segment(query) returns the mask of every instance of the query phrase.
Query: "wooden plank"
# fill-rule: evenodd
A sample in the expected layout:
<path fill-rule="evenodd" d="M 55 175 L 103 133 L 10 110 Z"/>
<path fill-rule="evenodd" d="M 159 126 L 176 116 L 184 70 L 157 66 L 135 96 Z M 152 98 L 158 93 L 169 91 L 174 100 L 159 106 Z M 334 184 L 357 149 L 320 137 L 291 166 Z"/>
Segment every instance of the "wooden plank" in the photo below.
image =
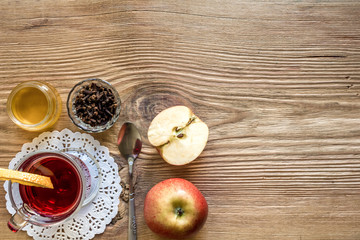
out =
<path fill-rule="evenodd" d="M 193 239 L 347 239 L 355 240 L 360 238 L 359 222 L 360 216 L 360 139 L 359 117 L 360 97 L 360 1 L 217 1 L 213 0 L 129 1 L 74 1 L 27 0 L 0 2 L 0 162 L 0 167 L 6 167 L 24 143 L 30 141 L 39 134 L 22 130 L 11 123 L 6 113 L 6 99 L 12 88 L 25 80 L 44 80 L 57 88 L 64 102 L 60 120 L 50 130 L 70 129 L 78 132 L 67 116 L 65 104 L 68 92 L 75 83 L 86 78 L 97 77 L 110 81 L 120 93 L 123 108 L 119 121 L 108 132 L 92 135 L 108 148 L 119 164 L 123 181 L 127 181 L 127 168 L 124 160 L 120 158 L 115 144 L 117 133 L 123 121 L 130 120 L 138 125 L 144 138 L 144 148 L 136 163 L 136 202 L 138 221 L 139 239 L 159 239 L 145 225 L 142 209 L 146 193 L 157 182 L 172 177 L 181 177 L 192 181 L 204 194 L 209 204 L 209 216 L 207 224 Z M 209 142 L 203 154 L 191 164 L 181 167 L 170 166 L 162 160 L 154 148 L 150 146 L 146 138 L 147 129 L 152 118 L 163 109 L 178 104 L 189 106 L 210 128 Z M 127 204 L 121 200 L 118 216 L 102 235 L 98 235 L 93 239 L 127 239 Z M 2 239 L 14 239 L 15 235 L 8 231 L 6 224 L 9 215 L 5 208 L 5 191 L 0 188 L 0 212 Z M 16 239 L 32 239 L 23 232 L 16 235 Z"/>

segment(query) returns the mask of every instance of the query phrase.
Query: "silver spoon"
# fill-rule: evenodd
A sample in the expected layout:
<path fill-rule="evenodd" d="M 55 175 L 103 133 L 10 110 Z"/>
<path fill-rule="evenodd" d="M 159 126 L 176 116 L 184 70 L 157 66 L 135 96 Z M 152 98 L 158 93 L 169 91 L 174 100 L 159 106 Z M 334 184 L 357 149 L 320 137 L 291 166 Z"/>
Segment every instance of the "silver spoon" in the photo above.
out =
<path fill-rule="evenodd" d="M 141 136 L 138 130 L 134 124 L 129 122 L 125 122 L 122 126 L 119 132 L 118 137 L 118 148 L 122 156 L 128 161 L 129 169 L 129 213 L 128 236 L 128 240 L 136 240 L 137 238 L 136 224 L 135 209 L 135 195 L 132 181 L 133 165 L 135 160 L 138 156 L 141 151 L 142 144 L 141 140 Z"/>

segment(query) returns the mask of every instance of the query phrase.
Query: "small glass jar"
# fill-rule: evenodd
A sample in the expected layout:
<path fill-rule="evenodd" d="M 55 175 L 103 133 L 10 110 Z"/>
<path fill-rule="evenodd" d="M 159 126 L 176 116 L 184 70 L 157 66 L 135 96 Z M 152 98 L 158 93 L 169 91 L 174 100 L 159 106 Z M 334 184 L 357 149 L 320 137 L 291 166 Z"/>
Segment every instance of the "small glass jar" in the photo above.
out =
<path fill-rule="evenodd" d="M 59 119 L 61 112 L 61 107 L 62 103 L 59 95 L 55 88 L 49 84 L 38 81 L 27 81 L 22 83 L 21 83 L 14 88 L 10 94 L 7 101 L 7 111 L 11 120 L 20 127 L 29 131 L 39 131 L 50 127 Z"/>
<path fill-rule="evenodd" d="M 119 95 L 116 89 L 108 82 L 104 80 L 95 78 L 84 80 L 78 83 L 73 87 L 69 93 L 67 100 L 67 108 L 68 114 L 72 122 L 79 128 L 87 132 L 94 133 L 102 132 L 112 127 L 119 117 L 121 109 L 121 100 Z M 79 97 L 84 89 L 92 85 L 93 84 L 99 87 L 108 90 L 112 91 L 113 103 L 116 107 L 112 108 L 111 118 L 104 123 L 95 124 L 91 125 L 89 122 L 85 122 L 83 118 L 79 114 L 77 110 L 76 102 Z M 97 106 L 100 104 L 100 99 L 99 102 L 94 103 L 95 105 L 91 106 L 87 106 L 83 105 L 82 108 L 87 107 L 91 114 L 94 114 L 88 121 L 95 121 L 95 117 L 94 109 L 101 109 L 101 106 Z M 93 101 L 98 101 L 99 96 L 92 96 L 98 100 Z M 81 101 L 85 103 L 87 101 L 83 100 Z M 90 95 L 86 97 L 88 97 L 91 98 Z M 101 110 L 104 111 L 104 109 Z"/>

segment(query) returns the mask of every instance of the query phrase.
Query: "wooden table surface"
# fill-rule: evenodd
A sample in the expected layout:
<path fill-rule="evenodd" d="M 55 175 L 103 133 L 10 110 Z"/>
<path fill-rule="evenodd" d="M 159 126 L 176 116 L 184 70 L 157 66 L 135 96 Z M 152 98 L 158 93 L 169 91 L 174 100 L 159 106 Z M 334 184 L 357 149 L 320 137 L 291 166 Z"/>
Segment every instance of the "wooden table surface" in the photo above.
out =
<path fill-rule="evenodd" d="M 116 138 L 122 122 L 129 120 L 135 122 L 141 130 L 144 140 L 143 150 L 135 165 L 137 219 L 139 239 L 159 239 L 146 227 L 142 209 L 147 191 L 158 182 L 173 177 L 180 177 L 191 181 L 201 190 L 209 203 L 209 214 L 206 226 L 192 239 L 275 239 L 360 240 L 360 2 L 356 0 L 286 0 L 282 1 L 220 0 L 76 0 L 32 0 L 14 1 L 0 1 L 0 167 L 6 167 L 24 143 L 32 141 L 41 132 L 27 132 L 14 125 L 6 114 L 7 96 L 16 85 L 27 80 L 43 80 L 57 88 L 63 101 L 63 110 L 59 120 L 49 131 L 66 129 L 80 131 L 69 121 L 64 103 L 72 86 L 83 79 L 97 77 L 111 82 L 121 95 L 122 112 L 118 122 L 107 132 L 92 135 L 110 150 L 119 165 L 123 183 L 128 181 L 126 164 L 117 151 Z M 147 140 L 147 129 L 153 117 L 163 109 L 180 104 L 188 106 L 210 127 L 209 141 L 204 151 L 198 159 L 188 165 L 177 167 L 165 163 Z M 127 239 L 127 204 L 122 198 L 118 215 L 102 234 L 94 236 L 96 240 Z M 13 235 L 7 228 L 6 223 L 10 216 L 5 207 L 5 190 L 0 187 L 0 240 L 31 239 L 24 231 Z"/>

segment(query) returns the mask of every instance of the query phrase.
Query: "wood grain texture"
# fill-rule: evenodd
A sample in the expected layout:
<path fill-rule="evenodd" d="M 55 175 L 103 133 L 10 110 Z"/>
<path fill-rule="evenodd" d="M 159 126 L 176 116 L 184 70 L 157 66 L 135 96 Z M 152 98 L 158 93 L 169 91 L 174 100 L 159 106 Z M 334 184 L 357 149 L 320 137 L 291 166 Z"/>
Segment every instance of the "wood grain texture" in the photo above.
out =
<path fill-rule="evenodd" d="M 24 1 L 0 1 L 0 167 L 6 167 L 24 143 L 30 141 L 39 134 L 22 130 L 12 123 L 6 114 L 6 99 L 12 88 L 25 80 L 43 80 L 56 87 L 64 101 L 61 118 L 51 130 L 69 129 L 79 131 L 68 119 L 65 107 L 68 92 L 75 83 L 86 78 L 99 77 L 112 83 L 120 93 L 123 108 L 119 121 L 109 131 L 92 135 L 108 148 L 118 163 L 123 181 L 127 182 L 127 168 L 124 159 L 120 158 L 115 144 L 117 133 L 123 121 L 130 120 L 140 126 L 144 141 L 143 150 L 135 165 L 137 218 L 139 239 L 159 239 L 146 226 L 142 211 L 144 199 L 148 190 L 159 181 L 172 177 L 181 177 L 190 180 L 204 193 L 209 205 L 209 216 L 206 225 L 193 239 L 267 239 L 360 240 L 360 114 L 360 2 L 355 0 L 291 1 L 181 0 L 136 0 L 120 1 L 80 0 L 76 1 L 24 0 Z M 180 104 L 188 106 L 210 126 L 209 142 L 200 157 L 191 164 L 181 167 L 171 166 L 164 162 L 146 139 L 147 129 L 153 117 L 163 109 Z M 118 215 L 102 234 L 93 239 L 127 239 L 127 204 L 121 200 Z M 5 191 L 0 189 L 0 219 L 1 239 L 32 239 L 23 232 L 14 235 L 7 229 L 6 222 L 10 216 L 5 209 Z"/>

